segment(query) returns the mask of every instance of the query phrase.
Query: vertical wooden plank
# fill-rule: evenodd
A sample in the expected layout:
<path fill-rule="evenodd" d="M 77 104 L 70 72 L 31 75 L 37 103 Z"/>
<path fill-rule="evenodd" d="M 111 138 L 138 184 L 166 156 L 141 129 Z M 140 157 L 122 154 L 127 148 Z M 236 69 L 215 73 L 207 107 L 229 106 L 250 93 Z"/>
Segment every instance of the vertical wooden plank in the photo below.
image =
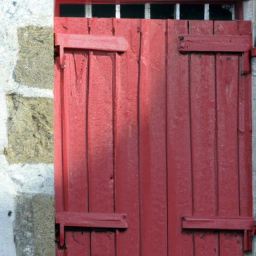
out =
<path fill-rule="evenodd" d="M 64 172 L 64 185 L 65 193 L 64 197 L 65 201 L 65 211 L 76 212 L 88 212 L 88 183 L 86 134 L 86 112 L 87 98 L 88 58 L 88 53 L 80 51 L 67 51 L 65 54 L 66 62 L 66 66 L 64 70 L 64 118 L 63 122 L 64 134 L 64 159 L 64 164 L 63 168 Z M 66 244 L 68 248 L 68 254 L 69 256 L 78 254 L 88 256 L 90 255 L 90 237 L 89 232 L 73 231 L 66 231 Z"/>
<path fill-rule="evenodd" d="M 88 130 L 89 162 L 89 212 L 107 212 L 109 213 L 114 212 L 114 164 L 113 139 L 113 96 L 112 92 L 113 88 L 113 58 L 106 53 L 94 52 L 90 52 L 89 66 L 90 72 L 89 79 L 89 111 Z M 91 234 L 91 255 L 95 255 L 114 256 L 115 252 L 115 234 L 112 232 L 105 232 L 94 230 Z M 89 20 L 89 30 L 91 34 L 104 35 L 112 35 L 112 19 L 99 19 L 93 18 Z"/>
<path fill-rule="evenodd" d="M 218 170 L 219 202 L 219 216 L 228 216 L 232 217 L 239 216 L 239 182 L 238 159 L 238 140 L 237 136 L 238 122 L 238 115 L 237 111 L 238 107 L 237 103 L 238 95 L 238 56 L 231 56 L 217 55 L 216 59 L 217 83 L 217 101 L 218 111 L 217 115 L 218 117 L 217 121 L 218 145 Z M 242 246 L 242 237 L 238 236 L 235 232 L 221 232 L 220 237 L 220 255 L 225 255 L 232 250 L 232 255 L 243 255 Z"/>
<path fill-rule="evenodd" d="M 239 180 L 238 157 L 238 78 L 239 74 L 238 59 L 238 55 L 230 55 L 216 54 L 216 79 L 217 101 L 217 140 L 218 178 L 218 210 L 219 216 L 234 217 L 239 216 Z M 220 256 L 230 254 L 234 255 L 243 255 L 243 243 L 242 234 L 237 232 L 220 232 Z M 214 32 L 217 35 L 237 35 L 238 23 L 234 22 L 216 21 Z M 216 28 L 222 28 L 221 32 Z"/>
<path fill-rule="evenodd" d="M 62 161 L 62 105 L 62 101 L 63 75 L 63 71 L 57 61 L 55 59 L 54 70 L 54 135 L 54 178 L 55 200 L 55 208 L 56 212 L 64 211 L 64 204 L 63 197 L 64 199 L 63 191 L 64 193 L 63 184 Z"/>
<path fill-rule="evenodd" d="M 117 213 L 126 212 L 129 220 L 129 227 L 126 231 L 117 233 L 116 242 L 116 256 L 140 256 L 140 234 L 139 211 L 139 181 L 138 158 L 138 68 L 140 40 L 140 34 L 138 30 L 141 21 L 132 19 L 114 19 L 115 35 L 125 37 L 130 46 L 127 52 L 121 55 L 116 55 L 116 80 L 115 84 L 116 88 L 115 128 L 115 189 L 115 210 Z"/>
<path fill-rule="evenodd" d="M 139 123 L 139 146 L 140 168 L 140 186 L 141 214 L 140 218 L 141 224 L 141 255 L 153 256 L 158 255 L 162 256 L 167 255 L 167 195 L 166 154 L 166 65 L 165 61 L 166 47 L 165 40 L 166 21 L 141 20 L 141 32 L 142 36 L 141 41 L 140 74 Z"/>
<path fill-rule="evenodd" d="M 251 158 L 252 154 L 252 146 L 251 139 L 252 141 L 251 128 L 251 74 L 244 74 L 243 76 L 239 75 L 239 98 L 238 102 L 239 106 L 239 111 L 238 113 L 239 117 L 239 121 L 243 123 L 241 125 L 244 129 L 238 129 L 239 151 L 239 170 L 240 204 L 240 216 L 252 216 L 252 162 Z M 251 21 L 239 21 L 238 24 L 239 31 L 238 32 L 239 35 L 251 35 Z M 243 58 L 241 55 L 239 58 L 239 73 L 241 73 Z"/>
<path fill-rule="evenodd" d="M 86 142 L 86 93 L 88 70 L 88 55 L 84 52 L 69 52 L 65 53 L 67 67 L 61 71 L 63 75 L 61 83 L 62 97 L 63 104 L 62 107 L 62 127 L 63 131 L 62 136 L 55 130 L 56 139 L 63 139 L 63 159 L 55 158 L 55 166 L 59 164 L 63 161 L 63 193 L 62 210 L 80 212 L 88 212 L 88 192 L 87 169 Z M 65 253 L 70 256 L 75 255 L 90 255 L 90 237 L 89 232 L 77 232 L 65 231 L 66 244 L 69 249 L 60 250 L 60 253 Z M 55 22 L 54 33 L 88 34 L 87 19 L 82 19 L 62 18 L 56 17 Z M 60 200 L 56 197 L 55 201 L 58 205 Z"/>
<path fill-rule="evenodd" d="M 94 212 L 109 213 L 114 212 L 113 169 L 113 120 L 112 97 L 112 61 L 110 57 L 105 55 L 90 53 L 90 66 L 89 89 L 89 105 L 88 136 L 89 158 L 89 208 L 90 212 Z M 111 232 L 102 232 L 93 231 L 91 235 L 91 255 L 101 255 L 114 256 L 115 235 Z"/>
<path fill-rule="evenodd" d="M 190 71 L 190 93 L 191 115 L 191 151 L 192 161 L 193 183 L 193 215 L 198 216 L 215 216 L 217 209 L 216 172 L 215 151 L 216 118 L 215 107 L 215 58 L 214 54 L 191 54 Z M 195 232 L 194 237 L 194 251 L 195 255 L 218 255 L 218 235 L 213 232 Z M 189 33 L 192 34 L 211 35 L 213 31 L 213 21 L 189 21 Z"/>
<path fill-rule="evenodd" d="M 239 88 L 238 87 L 239 97 L 238 103 L 239 105 L 239 109 L 238 113 L 239 117 L 239 127 L 238 131 L 239 149 L 239 170 L 240 204 L 240 216 L 252 216 L 252 172 L 251 157 L 252 153 L 251 142 L 252 138 L 251 137 L 251 74 L 243 74 L 245 75 L 239 75 Z M 251 35 L 251 21 L 238 21 L 238 35 Z M 242 69 L 243 58 L 241 55 L 239 58 L 239 74 L 240 74 Z M 241 125 L 243 129 L 239 129 Z"/>
<path fill-rule="evenodd" d="M 68 53 L 69 57 L 68 62 L 70 63 L 65 70 L 70 76 L 69 84 L 64 84 L 66 92 L 64 101 L 66 105 L 65 109 L 68 108 L 69 112 L 68 120 L 66 120 L 65 125 L 68 125 L 69 140 L 67 141 L 68 177 L 68 193 L 69 195 L 68 210 L 72 212 L 88 212 L 88 206 L 87 163 L 86 140 L 86 110 L 87 102 L 88 64 L 88 52 L 73 51 Z"/>
<path fill-rule="evenodd" d="M 168 256 L 179 255 L 193 256 L 193 235 L 189 232 L 182 232 L 181 227 L 182 216 L 192 216 L 192 192 L 191 169 L 190 133 L 190 116 L 189 93 L 189 56 L 180 54 L 178 50 L 178 39 L 179 34 L 188 34 L 187 21 L 168 20 L 167 23 L 167 158 L 168 180 Z"/>

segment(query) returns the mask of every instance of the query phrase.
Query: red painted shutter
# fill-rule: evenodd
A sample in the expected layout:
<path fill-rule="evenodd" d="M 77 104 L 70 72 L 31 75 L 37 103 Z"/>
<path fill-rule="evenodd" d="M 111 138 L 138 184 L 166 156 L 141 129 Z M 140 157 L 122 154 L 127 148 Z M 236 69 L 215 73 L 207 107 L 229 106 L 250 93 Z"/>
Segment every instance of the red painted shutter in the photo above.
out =
<path fill-rule="evenodd" d="M 153 256 L 196 255 L 243 255 L 243 250 L 250 250 L 250 238 L 253 225 L 252 210 L 250 78 L 250 74 L 241 75 L 246 57 L 242 52 L 208 52 L 195 50 L 183 53 L 179 51 L 181 35 L 186 39 L 186 35 L 201 36 L 227 36 L 237 36 L 236 40 L 245 36 L 250 39 L 250 22 L 178 21 L 174 20 L 89 19 L 55 18 L 56 42 L 60 55 L 55 64 L 55 182 L 56 204 L 56 255 Z"/>

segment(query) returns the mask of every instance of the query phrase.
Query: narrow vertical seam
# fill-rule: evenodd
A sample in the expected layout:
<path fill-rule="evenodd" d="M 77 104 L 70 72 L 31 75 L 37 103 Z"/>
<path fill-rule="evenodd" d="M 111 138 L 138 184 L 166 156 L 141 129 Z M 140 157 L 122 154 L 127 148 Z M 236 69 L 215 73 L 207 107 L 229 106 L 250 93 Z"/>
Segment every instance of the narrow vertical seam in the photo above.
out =
<path fill-rule="evenodd" d="M 167 255 L 169 255 L 169 242 L 168 244 L 169 239 L 168 232 L 169 228 L 168 219 L 168 180 L 168 137 L 167 139 L 168 133 L 168 28 L 169 20 L 166 21 L 165 32 L 165 65 L 166 87 L 166 114 L 165 118 L 166 120 L 166 129 L 165 133 L 166 145 L 166 205 L 167 213 L 166 211 L 167 227 Z"/>
<path fill-rule="evenodd" d="M 140 21 L 140 27 L 138 32 L 140 37 L 139 40 L 139 46 L 138 65 L 138 76 L 137 103 L 137 110 L 138 116 L 137 114 L 138 132 L 138 176 L 139 200 L 139 241 L 139 248 L 140 252 L 139 254 L 141 255 L 142 248 L 141 247 L 141 188 L 140 184 L 141 179 L 140 174 L 140 77 L 141 59 L 141 50 L 142 34 L 141 29 L 142 25 Z"/>
<path fill-rule="evenodd" d="M 237 126 L 237 157 L 238 163 L 237 161 L 238 167 L 237 165 L 238 177 L 238 199 L 239 217 L 241 214 L 241 203 L 240 186 L 240 160 L 239 155 L 240 157 L 239 142 L 239 133 L 240 135 L 239 126 L 239 117 L 240 113 L 239 108 L 239 103 L 240 85 L 239 80 L 240 82 L 240 72 L 239 72 L 238 73 L 237 88 L 237 123 L 236 128 Z M 237 57 L 238 65 L 238 70 L 239 71 L 240 67 L 240 59 L 241 58 Z M 241 110 L 244 111 L 244 110 L 245 109 Z"/>

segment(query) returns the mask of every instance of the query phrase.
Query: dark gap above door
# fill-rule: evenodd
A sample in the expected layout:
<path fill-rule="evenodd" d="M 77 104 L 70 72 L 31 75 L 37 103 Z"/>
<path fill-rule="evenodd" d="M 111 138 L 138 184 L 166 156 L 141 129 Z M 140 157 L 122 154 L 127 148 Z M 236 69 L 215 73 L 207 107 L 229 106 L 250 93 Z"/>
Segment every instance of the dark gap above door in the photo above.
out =
<path fill-rule="evenodd" d="M 231 5 L 226 5 L 214 4 L 210 4 L 209 8 L 210 20 L 232 20 L 232 12 L 234 7 Z"/>
<path fill-rule="evenodd" d="M 121 5 L 120 8 L 121 14 L 121 18 L 144 18 L 144 13 L 145 9 L 144 4 L 128 4 L 126 5 Z"/>
<path fill-rule="evenodd" d="M 92 5 L 92 17 L 107 18 L 114 18 L 115 16 L 115 5 L 113 4 L 98 4 L 96 5 Z"/>
<path fill-rule="evenodd" d="M 175 15 L 174 17 L 175 9 L 175 5 L 171 4 L 152 4 L 150 5 L 151 19 L 174 19 Z"/>
<path fill-rule="evenodd" d="M 204 4 L 181 4 L 180 7 L 180 19 L 183 20 L 204 20 Z"/>
<path fill-rule="evenodd" d="M 85 17 L 85 5 L 83 4 L 60 4 L 60 17 Z"/>
<path fill-rule="evenodd" d="M 180 4 L 180 20 L 204 20 L 205 14 L 204 4 Z M 174 4 L 149 4 L 150 12 L 150 19 L 175 19 L 176 8 Z M 211 20 L 232 20 L 232 13 L 234 13 L 234 5 L 209 4 L 209 13 L 208 18 Z M 145 4 L 120 4 L 120 18 L 138 18 L 142 19 L 145 18 Z M 116 18 L 116 4 L 91 4 L 91 17 L 104 18 Z M 60 4 L 60 17 L 86 17 L 86 11 L 85 4 Z"/>

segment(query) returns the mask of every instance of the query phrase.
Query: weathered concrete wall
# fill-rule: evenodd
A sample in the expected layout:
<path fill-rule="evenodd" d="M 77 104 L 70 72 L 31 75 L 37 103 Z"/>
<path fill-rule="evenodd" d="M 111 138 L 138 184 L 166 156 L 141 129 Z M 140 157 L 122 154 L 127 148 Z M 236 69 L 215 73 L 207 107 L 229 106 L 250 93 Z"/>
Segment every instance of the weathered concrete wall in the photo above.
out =
<path fill-rule="evenodd" d="M 0 99 L 0 256 L 28 256 L 32 255 L 45 256 L 54 256 L 54 200 L 53 177 L 53 59 L 53 0 L 43 0 L 39 1 L 29 0 L 16 0 L 12 1 L 1 1 L 0 6 Z"/>

